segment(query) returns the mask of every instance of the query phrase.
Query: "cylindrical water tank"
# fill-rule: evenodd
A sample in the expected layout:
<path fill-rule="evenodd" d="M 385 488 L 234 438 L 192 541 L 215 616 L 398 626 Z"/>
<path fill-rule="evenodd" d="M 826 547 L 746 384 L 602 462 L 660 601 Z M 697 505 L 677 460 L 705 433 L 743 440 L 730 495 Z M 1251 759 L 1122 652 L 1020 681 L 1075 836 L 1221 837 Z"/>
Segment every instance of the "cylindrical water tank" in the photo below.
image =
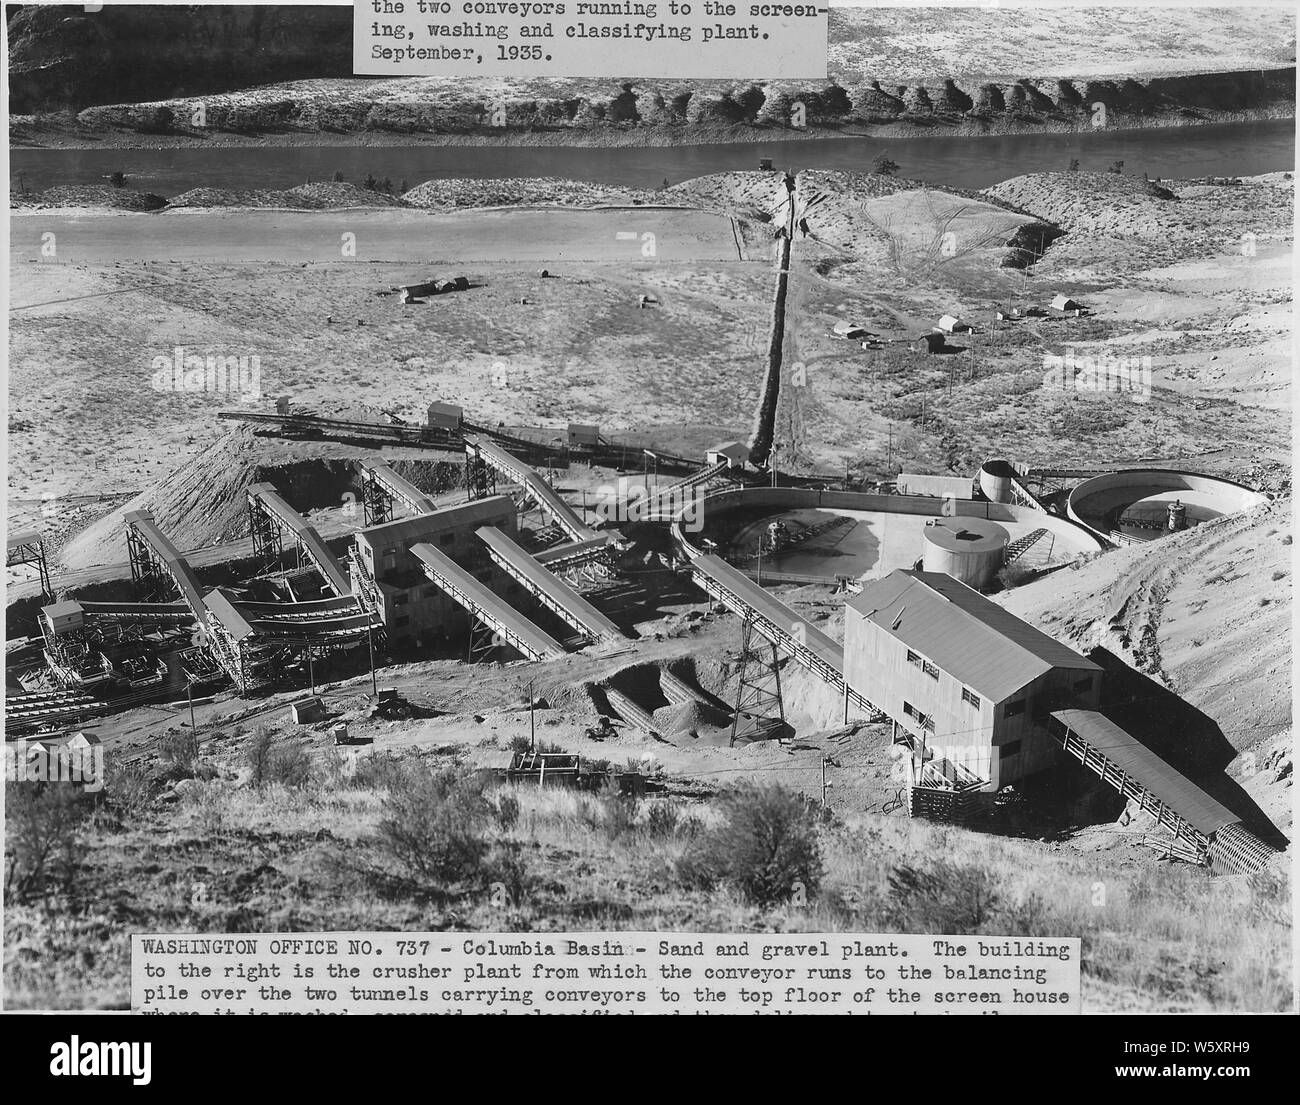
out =
<path fill-rule="evenodd" d="M 976 589 L 984 588 L 1003 565 L 1009 532 L 997 523 L 976 518 L 943 517 L 932 520 L 924 528 L 924 543 L 922 566 L 925 571 L 943 572 Z"/>
<path fill-rule="evenodd" d="M 1011 479 L 1015 474 L 1015 470 L 1010 463 L 1004 460 L 989 460 L 982 465 L 978 475 L 980 489 L 990 502 L 1007 503 L 1012 502 Z"/>

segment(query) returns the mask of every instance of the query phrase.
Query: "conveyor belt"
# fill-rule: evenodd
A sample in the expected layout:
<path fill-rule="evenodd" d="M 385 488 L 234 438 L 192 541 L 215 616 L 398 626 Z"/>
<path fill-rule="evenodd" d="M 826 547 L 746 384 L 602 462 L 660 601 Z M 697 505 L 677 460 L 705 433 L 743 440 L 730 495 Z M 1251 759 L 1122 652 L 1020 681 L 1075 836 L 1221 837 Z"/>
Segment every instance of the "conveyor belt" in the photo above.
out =
<path fill-rule="evenodd" d="M 523 487 L 574 541 L 584 541 L 598 536 L 595 530 L 587 526 L 539 473 L 500 447 L 482 438 L 466 438 L 467 451 L 478 454 L 484 461 L 507 478 Z"/>
<path fill-rule="evenodd" d="M 567 542 L 533 553 L 533 558 L 552 572 L 556 572 L 579 566 L 593 561 L 605 559 L 608 555 L 609 539 L 604 534 L 584 540 Z"/>
<path fill-rule="evenodd" d="M 655 490 L 649 501 L 649 509 L 655 510 L 662 499 L 667 498 L 708 482 L 724 474 L 731 466 L 730 461 L 723 461 L 716 464 L 702 469 L 682 479 Z"/>
<path fill-rule="evenodd" d="M 206 597 L 213 615 L 238 643 L 251 636 L 289 642 L 334 639 L 338 640 L 361 639 L 370 631 L 373 615 L 359 611 L 354 599 L 348 598 L 346 602 L 336 599 L 302 603 L 249 603 L 233 598 L 219 587 Z"/>
<path fill-rule="evenodd" d="M 124 522 L 152 552 L 156 560 L 169 574 L 177 587 L 183 602 L 190 608 L 199 624 L 206 630 L 209 624 L 209 614 L 203 600 L 202 587 L 197 577 L 188 564 L 158 527 L 150 513 L 146 511 L 133 511 L 124 515 Z"/>
<path fill-rule="evenodd" d="M 399 475 L 386 464 L 363 462 L 361 466 L 363 478 L 374 481 L 391 497 L 403 503 L 413 514 L 434 513 L 438 508 L 434 501 L 407 480 Z"/>
<path fill-rule="evenodd" d="M 248 498 L 263 509 L 274 522 L 292 535 L 324 578 L 328 586 L 340 597 L 351 596 L 351 586 L 336 560 L 317 531 L 295 510 L 284 500 L 271 484 L 260 483 L 248 487 Z"/>
<path fill-rule="evenodd" d="M 563 581 L 556 577 L 501 531 L 492 526 L 484 526 L 475 532 L 486 545 L 493 560 L 519 582 L 545 606 L 578 631 L 596 640 L 623 640 L 625 635 L 614 623 Z"/>
<path fill-rule="evenodd" d="M 843 647 L 811 625 L 801 616 L 716 555 L 704 555 L 691 560 L 689 567 L 698 584 L 709 594 L 741 617 L 751 619 L 755 628 L 779 649 L 793 656 L 796 661 L 840 692 L 844 694 Z M 858 690 L 849 687 L 849 698 L 865 710 L 877 710 Z"/>
<path fill-rule="evenodd" d="M 544 632 L 439 550 L 426 543 L 417 543 L 409 550 L 420 562 L 427 577 L 469 613 L 501 636 L 505 642 L 531 660 L 551 660 L 567 655 L 564 646 Z"/>

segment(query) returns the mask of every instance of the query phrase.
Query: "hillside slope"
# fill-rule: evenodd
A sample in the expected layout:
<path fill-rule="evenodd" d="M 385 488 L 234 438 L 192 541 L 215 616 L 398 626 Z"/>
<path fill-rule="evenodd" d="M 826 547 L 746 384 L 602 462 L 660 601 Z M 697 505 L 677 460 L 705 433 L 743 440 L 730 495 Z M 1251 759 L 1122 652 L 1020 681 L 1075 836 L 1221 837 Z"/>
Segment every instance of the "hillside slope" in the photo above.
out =
<path fill-rule="evenodd" d="M 1279 500 L 1242 515 L 1224 517 L 1158 542 L 1111 551 L 1018 588 L 1001 597 L 1002 604 L 1030 623 L 1086 652 L 1102 647 L 1212 719 L 1232 748 L 1224 753 L 1229 775 L 1240 782 L 1280 829 L 1290 832 L 1289 775 L 1271 779 L 1266 770 L 1289 760 L 1288 748 L 1292 706 L 1291 561 L 1290 500 Z M 1171 715 L 1166 730 L 1179 724 Z"/>

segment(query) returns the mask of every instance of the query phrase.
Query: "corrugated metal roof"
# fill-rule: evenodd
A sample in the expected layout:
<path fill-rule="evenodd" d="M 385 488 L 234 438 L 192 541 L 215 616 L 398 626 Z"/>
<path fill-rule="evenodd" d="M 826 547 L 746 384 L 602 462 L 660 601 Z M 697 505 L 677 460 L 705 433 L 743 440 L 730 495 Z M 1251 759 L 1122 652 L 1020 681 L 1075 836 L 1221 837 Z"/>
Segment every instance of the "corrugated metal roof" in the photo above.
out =
<path fill-rule="evenodd" d="M 1053 711 L 1050 715 L 1103 755 L 1117 767 L 1139 783 L 1201 833 L 1209 835 L 1226 825 L 1239 822 L 1240 818 L 1217 801 L 1198 785 L 1178 771 L 1114 722 L 1097 711 L 1073 709 Z"/>
<path fill-rule="evenodd" d="M 1094 671 L 1102 670 L 1077 652 L 1029 625 L 971 588 L 944 573 L 898 569 L 882 579 L 867 583 L 860 594 L 849 600 L 849 605 L 948 673 L 992 701 L 1001 702 L 1052 668 Z"/>
<path fill-rule="evenodd" d="M 208 592 L 203 601 L 206 607 L 236 641 L 241 641 L 254 632 L 253 627 L 230 598 L 220 587 Z"/>

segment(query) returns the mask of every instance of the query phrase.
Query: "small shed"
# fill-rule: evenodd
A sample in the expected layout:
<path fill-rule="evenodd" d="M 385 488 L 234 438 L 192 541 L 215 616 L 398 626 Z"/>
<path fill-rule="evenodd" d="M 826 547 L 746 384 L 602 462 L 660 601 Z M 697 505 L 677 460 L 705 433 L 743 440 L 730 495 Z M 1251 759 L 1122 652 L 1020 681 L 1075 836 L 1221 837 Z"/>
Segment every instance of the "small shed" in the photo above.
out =
<path fill-rule="evenodd" d="M 599 425 L 574 423 L 570 422 L 567 426 L 566 436 L 569 446 L 594 446 L 599 445 L 601 440 Z"/>
<path fill-rule="evenodd" d="M 950 314 L 944 314 L 940 319 L 937 325 L 936 329 L 945 333 L 956 333 L 971 332 L 974 328 L 962 320 L 958 317 Z"/>
<path fill-rule="evenodd" d="M 1075 300 L 1063 294 L 1057 294 L 1051 302 L 1051 307 L 1055 310 L 1066 312 L 1073 311 L 1081 311 L 1086 309 Z"/>
<path fill-rule="evenodd" d="M 289 415 L 291 406 L 291 397 L 285 395 L 277 396 L 275 400 L 276 412 L 281 415 Z"/>
<path fill-rule="evenodd" d="M 946 348 L 945 335 L 942 331 L 935 330 L 920 335 L 912 344 L 913 351 L 932 353 L 938 353 Z"/>
<path fill-rule="evenodd" d="M 300 725 L 307 724 L 322 720 L 326 717 L 326 711 L 323 701 L 318 697 L 310 697 L 290 703 L 290 715 L 293 722 Z"/>
<path fill-rule="evenodd" d="M 721 444 L 706 450 L 706 461 L 710 466 L 726 462 L 730 468 L 743 468 L 749 460 L 749 447 L 743 444 L 735 441 Z"/>
<path fill-rule="evenodd" d="M 431 427 L 437 427 L 455 430 L 460 429 L 463 421 L 463 408 L 459 405 L 436 401 L 429 404 L 427 410 L 427 424 Z"/>
<path fill-rule="evenodd" d="M 41 618 L 54 636 L 82 628 L 84 624 L 84 610 L 80 603 L 74 600 L 64 600 L 42 607 Z"/>
<path fill-rule="evenodd" d="M 847 340 L 861 339 L 869 333 L 862 326 L 846 321 L 841 321 L 836 323 L 833 329 L 836 335 Z"/>

